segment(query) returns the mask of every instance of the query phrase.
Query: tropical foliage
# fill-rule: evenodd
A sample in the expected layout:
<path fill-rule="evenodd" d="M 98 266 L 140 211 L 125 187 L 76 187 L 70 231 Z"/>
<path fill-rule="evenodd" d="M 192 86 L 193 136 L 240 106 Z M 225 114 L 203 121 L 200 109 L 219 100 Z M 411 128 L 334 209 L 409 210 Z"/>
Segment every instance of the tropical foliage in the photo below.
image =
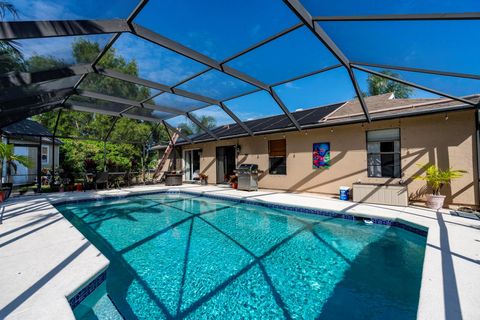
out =
<path fill-rule="evenodd" d="M 200 127 L 193 123 L 189 122 L 184 122 L 182 123 L 181 123 L 177 126 L 180 131 L 184 134 L 188 136 L 193 134 L 197 134 L 203 132 L 203 131 Z M 203 124 L 203 125 L 209 129 L 212 129 L 216 127 L 216 121 L 214 117 L 212 116 L 203 115 L 197 119 Z"/>
<path fill-rule="evenodd" d="M 427 185 L 431 188 L 434 195 L 440 195 L 440 191 L 443 186 L 450 184 L 451 180 L 462 177 L 466 171 L 462 170 L 456 170 L 449 168 L 445 170 L 441 170 L 440 168 L 432 164 L 420 165 L 425 172 L 425 175 L 417 175 L 413 178 L 417 179 L 426 181 Z"/>
<path fill-rule="evenodd" d="M 394 93 L 395 97 L 401 99 L 405 99 L 410 97 L 413 92 L 412 88 L 395 81 L 376 75 L 370 74 L 367 79 L 368 88 L 368 92 L 363 94 L 366 96 L 373 96 L 388 93 Z M 396 78 L 401 78 L 398 74 L 388 70 L 382 70 L 381 73 Z"/>
<path fill-rule="evenodd" d="M 153 123 L 134 120 L 124 117 L 118 118 L 111 130 L 114 118 L 106 115 L 81 112 L 66 109 L 62 110 L 56 133 L 60 137 L 82 137 L 86 140 L 70 139 L 62 139 L 64 143 L 60 147 L 61 161 L 67 169 L 71 170 L 77 175 L 81 175 L 84 170 L 83 165 L 85 159 L 94 159 L 102 170 L 104 164 L 103 157 L 104 143 L 100 141 L 88 141 L 87 139 L 102 140 L 110 131 L 109 140 L 106 145 L 108 159 L 120 170 L 130 170 L 132 163 L 138 163 L 142 155 L 142 145 L 149 139 L 154 142 L 167 141 L 168 137 L 163 127 L 158 127 Z M 86 76 L 80 88 L 138 101 L 145 100 L 151 95 L 149 89 L 127 82 L 95 74 Z M 116 53 L 114 49 L 110 49 L 100 61 L 99 66 L 120 71 L 127 74 L 138 76 L 139 71 L 135 60 L 127 61 Z M 75 63 L 88 63 L 95 59 L 101 49 L 97 43 L 81 39 L 73 43 L 72 50 Z M 59 67 L 67 63 L 60 60 L 43 56 L 35 56 L 27 60 L 28 68 L 32 70 L 44 70 L 53 66 Z M 33 117 L 39 122 L 53 132 L 59 111 L 52 111 Z M 72 97 L 71 100 L 79 100 L 83 102 L 91 102 L 97 105 L 107 104 L 112 105 L 106 102 L 78 97 Z M 122 109 L 127 106 L 117 106 Z M 137 144 L 127 144 L 133 141 Z"/>
<path fill-rule="evenodd" d="M 22 165 L 26 167 L 30 167 L 31 163 L 28 157 L 21 155 L 16 155 L 14 152 L 14 144 L 7 144 L 0 141 L 0 191 L 2 186 L 3 164 L 5 163 L 6 166 L 7 182 L 11 182 L 11 176 L 17 172 L 18 164 Z"/>

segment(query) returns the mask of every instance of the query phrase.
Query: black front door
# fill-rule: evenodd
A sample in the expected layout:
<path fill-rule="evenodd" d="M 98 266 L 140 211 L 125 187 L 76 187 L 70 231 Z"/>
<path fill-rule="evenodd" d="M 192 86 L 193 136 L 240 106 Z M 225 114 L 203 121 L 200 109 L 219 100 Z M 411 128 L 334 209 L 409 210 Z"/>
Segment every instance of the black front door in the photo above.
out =
<path fill-rule="evenodd" d="M 227 183 L 230 176 L 234 174 L 234 170 L 236 169 L 236 155 L 235 146 L 227 146 L 223 147 L 216 147 L 216 163 L 217 183 Z"/>

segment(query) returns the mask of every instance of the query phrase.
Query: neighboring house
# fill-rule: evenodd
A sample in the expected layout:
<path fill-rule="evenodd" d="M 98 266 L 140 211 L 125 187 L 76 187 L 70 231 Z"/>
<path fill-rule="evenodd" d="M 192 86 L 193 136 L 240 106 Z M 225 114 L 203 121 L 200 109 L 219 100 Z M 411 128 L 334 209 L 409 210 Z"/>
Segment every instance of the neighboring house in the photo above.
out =
<path fill-rule="evenodd" d="M 14 150 L 15 154 L 28 156 L 32 162 L 32 166 L 28 168 L 18 164 L 17 172 L 13 176 L 13 185 L 24 185 L 36 183 L 42 169 L 52 169 L 53 166 L 58 167 L 59 161 L 59 146 L 62 142 L 55 138 L 55 147 L 53 144 L 53 134 L 48 131 L 44 126 L 34 121 L 26 119 L 7 126 L 0 130 L 2 141 L 14 145 Z M 6 169 L 4 165 L 3 180 L 6 183 Z"/>
<path fill-rule="evenodd" d="M 342 103 L 291 112 L 304 129 L 298 132 L 285 114 L 243 122 L 255 134 L 251 136 L 236 123 L 217 127 L 210 131 L 221 140 L 216 140 L 206 132 L 190 137 L 194 144 L 181 139 L 177 144 L 182 150 L 182 158 L 178 160 L 177 167 L 183 168 L 185 180 L 190 180 L 192 168 L 199 167 L 201 172 L 209 176 L 209 183 L 224 183 L 227 176 L 241 163 L 256 163 L 262 171 L 259 182 L 259 188 L 287 190 L 293 192 L 311 192 L 336 195 L 340 186 L 351 186 L 358 182 L 385 185 L 390 184 L 407 186 L 410 199 L 422 199 L 425 190 L 423 181 L 416 180 L 412 177 L 421 171 L 417 164 L 433 163 L 444 169 L 450 167 L 468 172 L 464 177 L 455 180 L 443 190 L 447 204 L 479 206 L 478 160 L 477 135 L 478 131 L 477 112 L 472 106 L 448 99 L 396 99 L 392 93 L 365 98 L 372 120 L 371 124 L 365 121 L 363 110 L 357 99 Z M 314 145 L 318 146 L 322 143 L 330 143 L 330 168 L 315 168 L 312 158 Z M 479 95 L 464 97 L 476 104 L 479 100 Z"/>

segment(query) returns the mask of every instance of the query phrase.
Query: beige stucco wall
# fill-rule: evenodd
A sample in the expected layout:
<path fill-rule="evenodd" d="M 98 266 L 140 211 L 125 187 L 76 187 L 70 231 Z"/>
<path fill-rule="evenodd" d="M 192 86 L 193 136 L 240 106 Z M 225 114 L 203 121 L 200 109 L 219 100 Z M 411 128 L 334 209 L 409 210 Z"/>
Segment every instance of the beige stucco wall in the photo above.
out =
<path fill-rule="evenodd" d="M 447 121 L 444 114 L 440 114 L 375 122 L 363 125 L 359 124 L 309 130 L 219 141 L 185 146 L 183 149 L 202 148 L 200 164 L 201 171 L 209 176 L 209 183 L 216 182 L 215 150 L 216 146 L 240 144 L 241 150 L 237 157 L 237 165 L 241 163 L 256 163 L 265 172 L 261 174 L 259 185 L 262 188 L 331 194 L 337 194 L 340 185 L 351 186 L 353 182 L 398 183 L 400 179 L 378 178 L 368 178 L 367 173 L 366 130 L 400 127 L 401 131 L 401 147 L 402 179 L 407 184 L 410 198 L 423 199 L 417 195 L 423 192 L 424 181 L 412 180 L 413 175 L 420 172 L 418 164 L 435 163 L 442 168 L 451 167 L 468 171 L 465 176 L 452 182 L 451 186 L 445 187 L 442 191 L 447 197 L 447 203 L 471 205 L 478 204 L 477 193 L 477 172 L 476 167 L 474 110 L 449 113 Z M 285 137 L 287 141 L 287 175 L 268 175 L 268 139 L 280 139 Z M 317 142 L 331 142 L 331 167 L 327 169 L 312 169 L 312 144 Z"/>

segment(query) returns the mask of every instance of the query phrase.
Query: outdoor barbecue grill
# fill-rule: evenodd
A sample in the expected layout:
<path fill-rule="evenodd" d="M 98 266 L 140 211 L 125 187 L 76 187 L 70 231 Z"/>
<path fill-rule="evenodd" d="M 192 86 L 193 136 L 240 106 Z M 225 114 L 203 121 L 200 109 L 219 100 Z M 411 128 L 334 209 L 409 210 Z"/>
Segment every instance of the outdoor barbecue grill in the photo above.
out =
<path fill-rule="evenodd" d="M 248 191 L 254 191 L 258 190 L 258 164 L 241 164 L 236 170 L 238 177 L 238 189 Z"/>

